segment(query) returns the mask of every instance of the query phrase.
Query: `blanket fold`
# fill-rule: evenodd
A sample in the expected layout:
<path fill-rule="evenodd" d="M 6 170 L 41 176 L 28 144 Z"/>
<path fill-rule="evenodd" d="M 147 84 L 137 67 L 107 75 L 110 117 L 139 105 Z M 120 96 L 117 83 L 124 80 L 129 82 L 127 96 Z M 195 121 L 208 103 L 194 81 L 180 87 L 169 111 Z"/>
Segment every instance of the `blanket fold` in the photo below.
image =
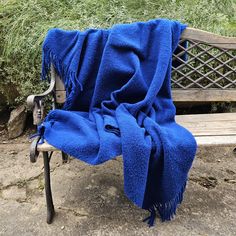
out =
<path fill-rule="evenodd" d="M 190 132 L 175 122 L 175 108 L 171 96 L 171 77 L 172 55 L 176 49 L 181 35 L 186 26 L 178 22 L 164 19 L 158 19 L 145 22 L 140 22 L 129 24 L 118 24 L 109 29 L 89 29 L 84 31 L 53 29 L 49 31 L 45 39 L 43 46 L 42 79 L 47 79 L 51 63 L 65 84 L 67 95 L 63 110 L 54 110 L 49 113 L 40 127 L 41 133 L 48 143 L 68 154 L 95 166 L 122 154 L 123 158 L 124 178 L 124 189 L 128 198 L 141 208 L 149 210 L 151 214 L 147 219 L 151 227 L 158 212 L 162 220 L 169 220 L 174 216 L 177 206 L 182 200 L 189 170 L 196 152 L 196 141 Z"/>

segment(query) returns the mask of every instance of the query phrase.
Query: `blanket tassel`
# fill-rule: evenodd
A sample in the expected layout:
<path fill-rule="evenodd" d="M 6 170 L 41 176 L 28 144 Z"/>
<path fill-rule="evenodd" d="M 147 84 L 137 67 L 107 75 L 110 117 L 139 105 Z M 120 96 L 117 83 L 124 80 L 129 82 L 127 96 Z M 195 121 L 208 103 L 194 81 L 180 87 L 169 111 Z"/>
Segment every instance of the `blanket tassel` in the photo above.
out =
<path fill-rule="evenodd" d="M 149 216 L 142 221 L 144 222 L 148 221 L 147 222 L 149 226 L 150 227 L 154 226 L 154 223 L 158 212 L 161 218 L 162 222 L 173 219 L 173 218 L 176 213 L 177 206 L 182 202 L 183 198 L 183 194 L 185 190 L 187 180 L 184 185 L 181 189 L 180 191 L 175 198 L 168 202 L 164 203 L 155 203 L 147 210 L 150 212 L 150 216 Z"/>
<path fill-rule="evenodd" d="M 72 104 L 73 97 L 75 96 L 77 88 L 78 85 L 80 89 L 80 91 L 83 91 L 83 86 L 77 77 L 75 73 L 75 72 L 69 70 L 69 67 L 68 67 L 62 63 L 62 62 L 48 47 L 44 45 L 42 66 L 41 77 L 42 80 L 49 80 L 50 76 L 50 68 L 52 63 L 57 73 L 63 81 L 65 85 L 66 91 L 66 100 L 63 107 L 64 110 L 68 110 L 71 108 Z"/>
<path fill-rule="evenodd" d="M 154 207 L 153 207 L 148 211 L 150 212 L 150 216 L 149 216 L 142 221 L 144 222 L 149 221 L 147 222 L 149 226 L 150 227 L 154 226 L 154 224 L 156 217 L 156 211 Z"/>

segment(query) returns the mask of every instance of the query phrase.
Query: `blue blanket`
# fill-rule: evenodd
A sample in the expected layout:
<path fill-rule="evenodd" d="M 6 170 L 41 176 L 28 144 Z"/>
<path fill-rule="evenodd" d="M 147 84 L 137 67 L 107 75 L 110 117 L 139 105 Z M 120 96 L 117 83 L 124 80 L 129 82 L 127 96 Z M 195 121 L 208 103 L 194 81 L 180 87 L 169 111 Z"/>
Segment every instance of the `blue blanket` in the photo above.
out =
<path fill-rule="evenodd" d="M 40 134 L 50 144 L 70 155 L 92 165 L 100 164 L 122 154 L 123 158 L 124 178 L 124 189 L 128 198 L 138 206 L 151 212 L 147 219 L 150 226 L 153 225 L 157 212 L 163 221 L 172 219 L 176 211 L 177 205 L 181 202 L 187 179 L 187 176 L 196 152 L 196 141 L 190 132 L 175 122 L 175 115 L 176 111 L 171 96 L 171 76 L 172 54 L 177 47 L 181 34 L 187 26 L 178 22 L 164 19 L 157 19 L 148 21 L 129 24 L 118 24 L 109 29 L 90 29 L 83 31 L 66 31 L 59 29 L 53 29 L 48 32 L 43 45 L 42 78 L 47 79 L 51 62 L 66 85 L 67 95 L 66 101 L 62 110 L 57 109 L 50 112 L 39 129 Z"/>

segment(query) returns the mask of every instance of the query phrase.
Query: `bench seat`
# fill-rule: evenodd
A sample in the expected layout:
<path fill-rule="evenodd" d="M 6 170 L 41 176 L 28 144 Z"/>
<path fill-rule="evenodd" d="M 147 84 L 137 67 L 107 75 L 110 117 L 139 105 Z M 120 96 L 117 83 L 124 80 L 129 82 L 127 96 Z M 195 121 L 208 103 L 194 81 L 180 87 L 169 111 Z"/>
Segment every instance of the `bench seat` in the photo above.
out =
<path fill-rule="evenodd" d="M 173 53 L 172 62 L 173 62 L 171 83 L 172 91 L 172 97 L 175 104 L 178 108 L 178 104 L 186 106 L 188 103 L 191 107 L 195 104 L 209 104 L 217 102 L 236 102 L 236 37 L 227 37 L 188 27 L 182 34 L 177 50 Z M 211 114 L 176 115 L 176 122 L 189 130 L 195 136 L 198 147 L 204 146 L 209 147 L 218 147 L 223 146 L 232 148 L 232 152 L 236 150 L 236 113 L 209 113 Z M 27 104 L 33 111 L 33 120 L 35 125 L 40 125 L 46 114 L 44 107 L 44 101 L 47 96 L 47 101 L 52 101 L 51 105 L 51 109 L 60 109 L 63 105 L 66 99 L 66 90 L 63 81 L 58 75 L 53 65 L 51 65 L 51 77 L 49 89 L 43 93 L 35 95 L 30 95 L 27 99 Z M 60 151 L 47 143 L 39 144 L 40 137 L 36 137 L 31 143 L 30 154 L 30 161 L 34 163 L 37 159 L 39 152 L 42 152 L 44 163 L 45 186 L 47 209 L 47 222 L 51 223 L 55 212 L 52 197 L 50 181 L 50 160 L 53 151 Z M 63 164 L 68 161 L 68 154 L 61 152 Z"/>
<path fill-rule="evenodd" d="M 217 113 L 213 114 L 207 114 L 185 115 L 176 115 L 176 122 L 188 129 L 195 136 L 198 146 L 235 146 L 236 140 L 236 113 Z M 51 145 L 46 142 L 37 146 L 37 151 L 57 151 L 57 149 Z"/>

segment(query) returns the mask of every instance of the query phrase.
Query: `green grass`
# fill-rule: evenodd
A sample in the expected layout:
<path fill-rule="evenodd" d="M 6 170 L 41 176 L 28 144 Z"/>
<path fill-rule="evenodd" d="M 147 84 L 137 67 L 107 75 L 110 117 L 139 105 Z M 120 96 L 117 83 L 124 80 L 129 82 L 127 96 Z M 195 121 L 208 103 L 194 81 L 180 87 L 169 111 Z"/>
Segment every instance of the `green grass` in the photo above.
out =
<path fill-rule="evenodd" d="M 172 0 L 104 0 L 46 0 L 0 0 L 0 92 L 5 96 L 7 104 L 13 106 L 18 103 L 22 103 L 27 95 L 33 92 L 38 92 L 39 87 L 42 88 L 39 84 L 41 53 L 41 44 L 48 29 L 55 27 L 67 29 L 77 29 L 82 30 L 86 28 L 106 28 L 118 23 L 141 21 L 162 17 L 179 20 L 184 23 L 186 23 L 190 26 L 206 30 L 223 35 L 236 36 L 236 0 L 230 0 Z"/>

